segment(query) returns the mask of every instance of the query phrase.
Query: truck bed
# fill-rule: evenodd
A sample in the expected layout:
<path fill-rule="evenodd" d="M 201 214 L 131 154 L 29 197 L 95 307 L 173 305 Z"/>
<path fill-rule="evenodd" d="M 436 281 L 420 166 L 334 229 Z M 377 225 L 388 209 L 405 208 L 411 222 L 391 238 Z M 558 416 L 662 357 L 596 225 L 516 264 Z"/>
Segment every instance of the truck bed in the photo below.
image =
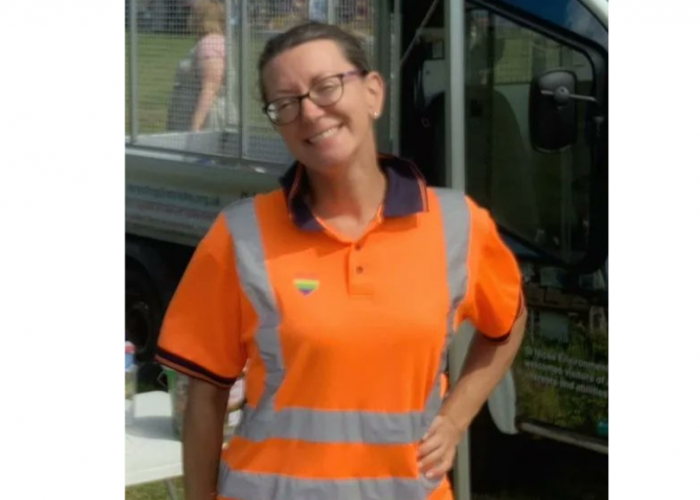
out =
<path fill-rule="evenodd" d="M 246 156 L 242 159 L 240 136 L 236 131 L 187 132 L 139 135 L 138 144 L 131 144 L 127 136 L 125 163 L 125 187 L 126 233 L 130 234 L 194 246 L 204 234 L 220 210 L 234 200 L 278 187 L 278 179 L 294 160 L 278 136 L 253 130 L 246 142 Z"/>

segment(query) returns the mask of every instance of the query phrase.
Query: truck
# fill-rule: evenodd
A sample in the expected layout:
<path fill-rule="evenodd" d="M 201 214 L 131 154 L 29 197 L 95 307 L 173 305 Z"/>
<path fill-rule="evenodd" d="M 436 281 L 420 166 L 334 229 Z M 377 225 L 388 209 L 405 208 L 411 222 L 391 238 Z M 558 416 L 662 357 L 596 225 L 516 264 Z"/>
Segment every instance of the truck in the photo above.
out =
<path fill-rule="evenodd" d="M 196 245 L 220 210 L 234 200 L 278 188 L 278 179 L 293 159 L 262 113 L 256 86 L 255 62 L 267 38 L 307 18 L 339 24 L 362 38 L 374 64 L 387 81 L 387 103 L 376 129 L 380 151 L 412 159 L 431 185 L 460 188 L 491 212 L 503 238 L 519 260 L 529 318 L 523 346 L 510 371 L 497 386 L 459 449 L 452 475 L 457 500 L 467 500 L 481 468 L 495 460 L 493 440 L 518 434 L 556 440 L 608 454 L 608 227 L 608 119 L 608 0 L 313 0 L 225 0 L 226 75 L 225 94 L 226 120 L 215 128 L 195 132 L 167 130 L 166 119 L 176 65 L 196 41 L 186 27 L 160 18 L 168 9 L 149 11 L 149 6 L 162 3 L 129 0 L 126 40 L 127 83 L 125 151 L 126 334 L 137 347 L 137 359 L 146 366 L 153 358 L 162 316 Z M 467 324 L 451 345 L 448 368 L 450 381 L 457 376 L 473 331 Z"/>

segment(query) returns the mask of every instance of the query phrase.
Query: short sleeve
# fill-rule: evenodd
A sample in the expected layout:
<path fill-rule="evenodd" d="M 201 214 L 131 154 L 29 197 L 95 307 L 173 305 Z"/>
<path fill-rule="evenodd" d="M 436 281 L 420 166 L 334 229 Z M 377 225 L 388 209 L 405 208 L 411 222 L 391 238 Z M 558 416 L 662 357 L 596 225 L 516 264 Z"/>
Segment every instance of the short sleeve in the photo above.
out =
<path fill-rule="evenodd" d="M 223 216 L 219 216 L 197 248 L 177 288 L 166 313 L 160 335 L 156 355 L 157 361 L 184 374 L 199 378 L 224 388 L 232 386 L 236 379 L 242 372 L 246 359 L 244 348 L 240 340 L 241 318 L 241 292 L 236 267 L 232 240 Z"/>
<path fill-rule="evenodd" d="M 212 34 L 204 37 L 198 44 L 198 59 L 201 61 L 211 58 L 225 58 L 225 41 L 223 36 L 216 34 Z"/>
<path fill-rule="evenodd" d="M 496 340 L 503 340 L 508 337 L 515 321 L 520 313 L 522 305 L 522 291 L 521 274 L 515 257 L 502 240 L 489 213 L 467 197 L 470 214 L 470 235 L 467 259 L 467 291 L 458 312 L 458 322 L 469 319 L 477 330 L 489 338 Z"/>

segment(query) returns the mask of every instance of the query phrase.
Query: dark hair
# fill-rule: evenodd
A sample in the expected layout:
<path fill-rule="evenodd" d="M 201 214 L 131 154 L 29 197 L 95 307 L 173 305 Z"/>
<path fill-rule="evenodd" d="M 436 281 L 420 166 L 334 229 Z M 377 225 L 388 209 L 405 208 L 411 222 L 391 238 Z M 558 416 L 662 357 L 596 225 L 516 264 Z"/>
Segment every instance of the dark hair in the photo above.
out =
<path fill-rule="evenodd" d="M 359 70 L 366 72 L 372 71 L 362 42 L 359 38 L 335 25 L 313 21 L 309 21 L 292 28 L 271 38 L 266 44 L 259 58 L 258 65 L 258 80 L 262 102 L 266 101 L 265 92 L 262 75 L 265 66 L 273 59 L 285 51 L 308 42 L 320 40 L 330 40 L 336 43 L 344 54 L 345 58 Z"/>

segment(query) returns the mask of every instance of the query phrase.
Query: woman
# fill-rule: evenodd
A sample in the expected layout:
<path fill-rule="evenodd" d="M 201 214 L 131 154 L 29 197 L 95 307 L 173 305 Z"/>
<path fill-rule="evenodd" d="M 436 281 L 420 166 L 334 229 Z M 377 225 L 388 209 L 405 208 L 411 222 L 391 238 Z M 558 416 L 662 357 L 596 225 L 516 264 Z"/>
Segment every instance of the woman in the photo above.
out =
<path fill-rule="evenodd" d="M 198 0 L 191 6 L 190 25 L 198 40 L 197 44 L 178 65 L 169 111 L 167 129 L 174 131 L 195 131 L 221 128 L 225 121 L 224 87 L 226 62 L 224 31 L 225 27 L 225 10 L 222 2 L 217 0 Z"/>
<path fill-rule="evenodd" d="M 448 500 L 453 497 L 446 476 L 453 463 L 457 444 L 487 397 L 511 364 L 522 339 L 525 318 L 517 261 L 500 240 L 489 215 L 458 191 L 428 188 L 411 162 L 378 155 L 372 126 L 383 110 L 385 82 L 371 69 L 359 41 L 337 27 L 309 22 L 269 40 L 259 60 L 259 70 L 264 110 L 297 161 L 283 178 L 282 189 L 242 201 L 224 210 L 198 248 L 171 303 L 160 339 L 158 360 L 192 376 L 183 440 L 187 500 L 220 499 L 253 500 Z M 459 324 L 469 319 L 481 333 L 475 337 L 460 378 L 446 398 L 443 380 L 448 342 Z M 235 437 L 221 455 L 221 430 L 227 390 L 246 365 L 246 407 Z"/>

